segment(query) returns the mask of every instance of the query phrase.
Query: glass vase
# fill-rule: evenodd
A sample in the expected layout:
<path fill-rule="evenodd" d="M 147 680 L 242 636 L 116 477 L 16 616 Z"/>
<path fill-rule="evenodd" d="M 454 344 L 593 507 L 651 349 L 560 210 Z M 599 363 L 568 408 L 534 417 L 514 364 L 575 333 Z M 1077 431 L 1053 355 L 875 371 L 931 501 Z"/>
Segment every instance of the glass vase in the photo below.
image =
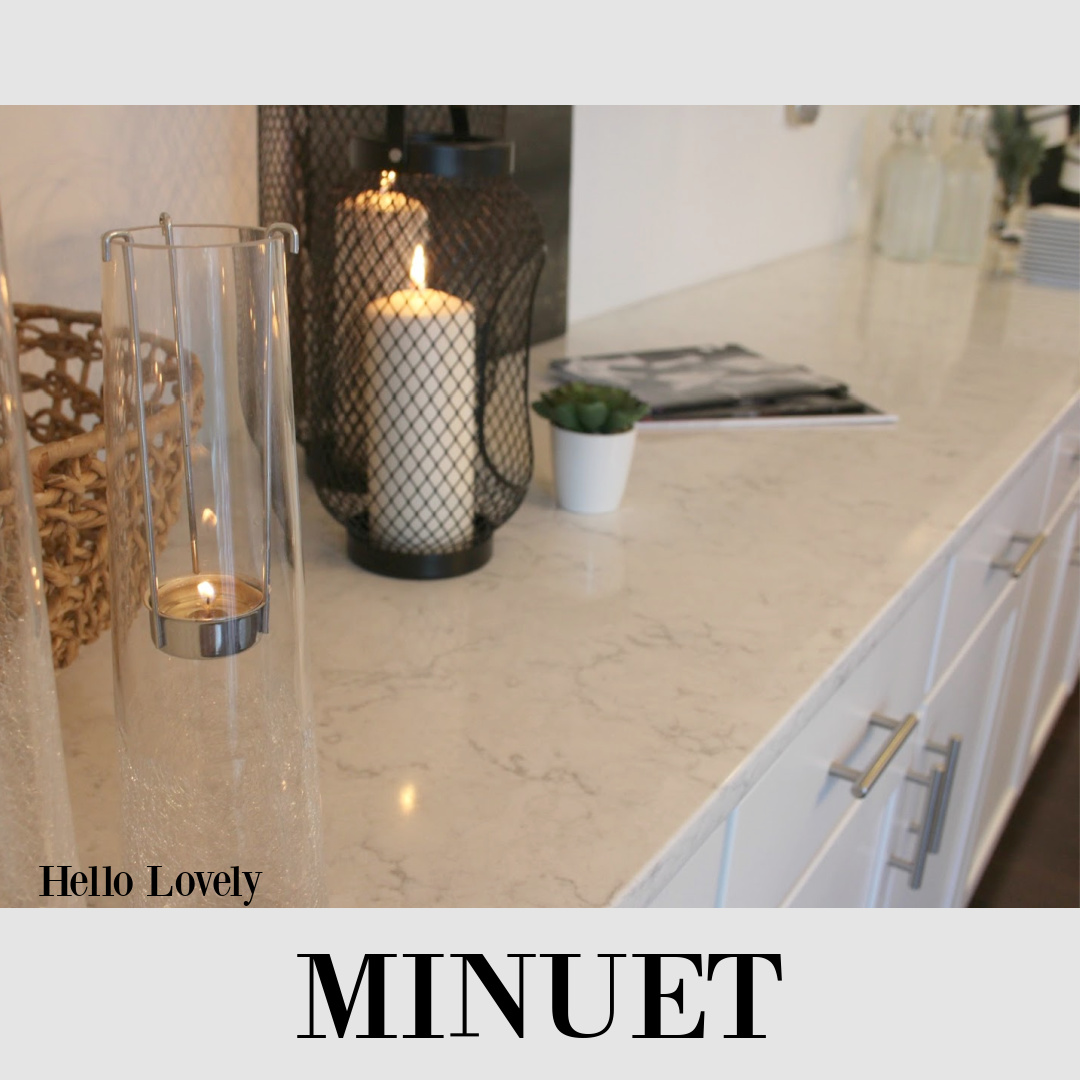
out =
<path fill-rule="evenodd" d="M 975 264 L 982 262 L 989 237 L 996 181 L 994 165 L 985 148 L 986 113 L 976 108 L 967 108 L 961 111 L 958 123 L 958 139 L 944 156 L 944 185 L 935 251 L 938 257 L 949 262 Z"/>
<path fill-rule="evenodd" d="M 144 904 L 313 906 L 325 903 L 317 764 L 304 633 L 304 604 L 284 254 L 297 235 L 293 227 L 174 226 L 164 213 L 158 226 L 108 233 L 103 239 L 103 315 L 114 675 L 126 859 L 153 877 Z M 176 522 L 149 535 L 147 522 Z M 157 513 L 161 500 L 173 500 L 169 514 Z"/>
<path fill-rule="evenodd" d="M 77 870 L 74 832 L 63 753 L 37 522 L 29 474 L 18 359 L 4 249 L 3 227 L 0 221 L 0 907 L 80 905 L 78 897 L 58 895 L 64 866 L 69 874 Z M 51 886 L 45 890 L 43 867 L 50 867 Z"/>
<path fill-rule="evenodd" d="M 926 260 L 933 252 L 942 196 L 943 172 L 941 160 L 932 144 L 933 109 L 923 108 L 913 111 L 909 120 L 912 137 L 910 141 L 898 143 L 886 162 L 880 215 L 877 222 L 876 246 L 879 251 L 889 258 L 912 261 Z"/>

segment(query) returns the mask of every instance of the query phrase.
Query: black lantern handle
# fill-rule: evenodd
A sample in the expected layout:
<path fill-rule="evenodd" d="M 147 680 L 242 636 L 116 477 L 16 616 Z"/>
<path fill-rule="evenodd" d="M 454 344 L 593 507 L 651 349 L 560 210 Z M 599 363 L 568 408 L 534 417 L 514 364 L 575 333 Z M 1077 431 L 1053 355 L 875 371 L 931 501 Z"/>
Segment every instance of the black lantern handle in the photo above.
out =
<path fill-rule="evenodd" d="M 468 139 L 470 133 L 467 106 L 454 106 L 449 106 L 450 111 L 453 135 L 457 139 Z"/>
<path fill-rule="evenodd" d="M 387 141 L 390 147 L 403 149 L 405 144 L 405 122 L 406 106 L 387 106 Z M 468 107 L 460 105 L 449 107 L 453 135 L 455 139 L 468 139 L 470 135 L 470 127 L 468 115 Z"/>
<path fill-rule="evenodd" d="M 387 134 L 386 139 L 389 150 L 389 160 L 394 163 L 399 162 L 403 157 L 405 145 L 405 120 L 406 106 L 400 105 L 396 106 L 387 106 Z"/>
<path fill-rule="evenodd" d="M 401 172 L 427 173 L 455 180 L 473 180 L 512 175 L 514 170 L 514 144 L 471 135 L 467 106 L 449 106 L 452 130 L 451 134 L 417 133 L 409 135 L 406 129 L 406 106 L 386 106 L 386 128 L 384 141 L 354 137 L 349 144 L 349 164 L 353 171 L 393 170 Z"/>

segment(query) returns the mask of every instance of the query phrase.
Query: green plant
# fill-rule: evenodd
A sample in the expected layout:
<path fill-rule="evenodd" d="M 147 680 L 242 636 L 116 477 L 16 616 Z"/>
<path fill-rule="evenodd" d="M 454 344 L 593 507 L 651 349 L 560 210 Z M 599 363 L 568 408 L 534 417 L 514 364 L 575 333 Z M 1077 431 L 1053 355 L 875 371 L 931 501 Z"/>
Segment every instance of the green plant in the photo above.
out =
<path fill-rule="evenodd" d="M 592 384 L 578 381 L 561 385 L 542 394 L 532 405 L 536 413 L 556 426 L 570 431 L 599 434 L 613 434 L 630 430 L 648 411 L 648 406 L 624 388 Z"/>
<path fill-rule="evenodd" d="M 1039 170 L 1045 153 L 1045 139 L 1032 130 L 1021 106 L 995 105 L 991 107 L 988 149 L 995 162 L 997 174 L 1001 182 L 1004 205 L 1006 213 L 1018 201 L 1024 188 Z"/>

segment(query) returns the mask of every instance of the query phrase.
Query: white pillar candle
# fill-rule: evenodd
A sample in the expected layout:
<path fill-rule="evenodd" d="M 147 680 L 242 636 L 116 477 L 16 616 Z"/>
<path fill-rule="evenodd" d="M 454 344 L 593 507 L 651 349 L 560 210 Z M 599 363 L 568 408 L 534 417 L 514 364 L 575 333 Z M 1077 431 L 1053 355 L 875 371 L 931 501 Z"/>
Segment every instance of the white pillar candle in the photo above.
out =
<path fill-rule="evenodd" d="M 380 190 L 366 190 L 337 204 L 335 215 L 334 314 L 334 361 L 333 440 L 342 466 L 354 469 L 360 465 L 360 435 L 357 419 L 359 407 L 359 360 L 363 331 L 363 307 L 371 297 L 384 297 L 409 286 L 409 264 L 416 246 L 428 244 L 428 211 L 421 202 L 393 189 L 395 172 L 383 171 Z"/>
<path fill-rule="evenodd" d="M 472 305 L 460 298 L 424 285 L 422 248 L 413 263 L 414 286 L 372 301 L 364 310 L 365 413 L 369 527 L 373 541 L 397 551 L 417 553 L 448 552 L 468 545 L 473 535 L 475 504 L 475 473 L 477 453 L 475 319 Z"/>
<path fill-rule="evenodd" d="M 347 312 L 356 301 L 356 289 L 342 290 L 342 283 L 364 282 L 367 296 L 384 296 L 409 286 L 409 265 L 416 246 L 428 244 L 428 212 L 421 202 L 393 189 L 397 174 L 384 170 L 379 191 L 366 190 L 337 204 L 335 215 L 335 280 Z"/>

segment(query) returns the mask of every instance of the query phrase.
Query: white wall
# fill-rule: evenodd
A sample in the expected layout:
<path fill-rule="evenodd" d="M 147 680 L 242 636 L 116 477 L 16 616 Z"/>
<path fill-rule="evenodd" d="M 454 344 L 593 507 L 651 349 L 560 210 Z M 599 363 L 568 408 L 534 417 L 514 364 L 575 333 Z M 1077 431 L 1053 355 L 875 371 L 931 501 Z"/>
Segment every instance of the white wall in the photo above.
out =
<path fill-rule="evenodd" d="M 568 316 L 570 322 L 837 240 L 859 230 L 867 214 L 874 162 L 891 110 L 867 106 L 826 105 L 813 125 L 796 127 L 787 124 L 784 106 L 574 106 Z M 873 147 L 863 145 L 868 126 Z"/>
<path fill-rule="evenodd" d="M 574 106 L 568 316 L 573 321 L 826 243 L 858 230 L 867 213 L 874 165 L 887 140 L 890 107 L 825 105 L 815 125 L 795 128 L 786 123 L 783 106 Z M 255 106 L 0 106 L 0 198 L 13 291 L 16 300 L 93 308 L 100 306 L 99 237 L 107 229 L 154 222 L 164 208 L 178 221 L 257 222 L 257 112 Z"/>
<path fill-rule="evenodd" d="M 154 224 L 164 209 L 178 222 L 258 223 L 256 108 L 249 106 L 0 106 L 0 203 L 14 300 L 90 309 L 100 309 L 100 235 L 109 229 Z"/>

